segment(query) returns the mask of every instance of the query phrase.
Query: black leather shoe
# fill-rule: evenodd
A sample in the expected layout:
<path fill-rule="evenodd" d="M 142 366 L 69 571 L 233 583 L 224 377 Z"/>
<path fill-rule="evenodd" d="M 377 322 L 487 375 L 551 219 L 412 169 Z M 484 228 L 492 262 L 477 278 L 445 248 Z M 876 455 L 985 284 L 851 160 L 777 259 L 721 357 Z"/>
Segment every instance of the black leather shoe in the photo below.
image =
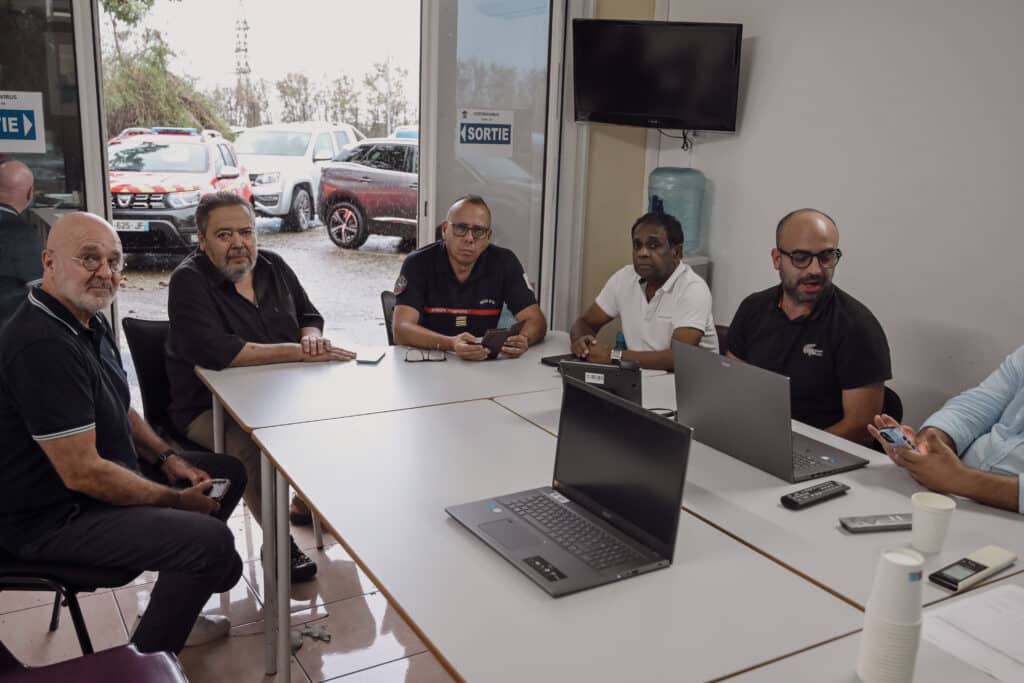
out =
<path fill-rule="evenodd" d="M 315 562 L 297 547 L 294 539 L 291 539 L 291 583 L 298 583 L 307 582 L 314 579 L 317 573 L 317 566 Z"/>
<path fill-rule="evenodd" d="M 315 578 L 317 571 L 317 566 L 314 560 L 313 560 L 300 550 L 292 537 L 290 535 L 291 557 L 291 583 L 301 583 L 310 581 Z M 263 554 L 263 550 L 261 546 L 260 556 L 262 561 Z"/>

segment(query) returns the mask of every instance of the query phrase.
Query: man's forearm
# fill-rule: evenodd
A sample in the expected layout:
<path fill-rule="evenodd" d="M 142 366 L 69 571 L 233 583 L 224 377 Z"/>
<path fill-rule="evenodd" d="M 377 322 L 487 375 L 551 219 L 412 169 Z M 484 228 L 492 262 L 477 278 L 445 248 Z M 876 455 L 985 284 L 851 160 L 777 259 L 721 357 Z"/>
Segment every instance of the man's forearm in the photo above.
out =
<path fill-rule="evenodd" d="M 121 506 L 145 506 L 176 507 L 180 495 L 175 489 L 155 483 L 119 465 L 100 458 L 97 462 L 79 476 L 78 480 L 70 483 L 69 487 L 88 496 L 112 505 Z"/>
<path fill-rule="evenodd" d="M 874 440 L 866 429 L 868 422 L 858 423 L 845 418 L 823 430 L 827 432 L 862 445 L 868 445 Z"/>
<path fill-rule="evenodd" d="M 622 356 L 622 360 L 637 361 L 640 365 L 640 367 L 645 369 L 668 370 L 672 370 L 674 365 L 674 360 L 671 350 L 654 351 L 636 351 L 624 350 Z"/>
<path fill-rule="evenodd" d="M 404 322 L 395 326 L 395 344 L 425 349 L 439 349 L 447 351 L 454 351 L 454 345 L 451 339 L 446 336 L 428 329 L 416 323 Z"/>
<path fill-rule="evenodd" d="M 953 493 L 968 497 L 978 502 L 995 507 L 1019 512 L 1020 500 L 1020 477 L 995 474 L 968 468 L 962 482 L 957 485 Z"/>
<path fill-rule="evenodd" d="M 287 343 L 263 344 L 247 342 L 231 362 L 229 367 L 236 367 L 293 362 L 300 362 L 302 358 L 302 351 L 300 343 Z"/>
<path fill-rule="evenodd" d="M 154 454 L 165 452 L 170 447 L 134 409 L 129 409 L 129 416 L 133 440 L 136 446 L 140 451 L 140 455 L 145 454 L 148 462 L 155 465 L 157 460 Z"/>
<path fill-rule="evenodd" d="M 591 336 L 596 336 L 598 330 L 595 330 L 588 325 L 582 317 L 574 322 L 570 329 L 570 340 L 575 342 L 578 338 L 590 335 Z"/>
<path fill-rule="evenodd" d="M 522 334 L 527 337 L 528 341 L 531 346 L 541 343 L 546 335 L 546 325 L 544 319 L 531 318 L 526 320 Z"/>

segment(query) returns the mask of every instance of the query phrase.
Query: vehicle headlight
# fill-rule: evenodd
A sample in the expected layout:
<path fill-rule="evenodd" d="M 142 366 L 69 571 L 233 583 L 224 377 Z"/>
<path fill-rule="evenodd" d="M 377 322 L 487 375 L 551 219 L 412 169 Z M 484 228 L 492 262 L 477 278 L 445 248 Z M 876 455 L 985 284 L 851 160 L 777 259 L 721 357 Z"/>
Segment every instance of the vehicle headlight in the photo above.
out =
<path fill-rule="evenodd" d="M 199 191 L 190 191 L 188 192 L 173 192 L 167 194 L 167 204 L 173 208 L 186 208 L 198 205 L 202 193 Z"/>
<path fill-rule="evenodd" d="M 280 182 L 280 172 L 272 172 L 270 173 L 263 173 L 255 176 L 252 184 L 256 185 L 275 184 Z"/>

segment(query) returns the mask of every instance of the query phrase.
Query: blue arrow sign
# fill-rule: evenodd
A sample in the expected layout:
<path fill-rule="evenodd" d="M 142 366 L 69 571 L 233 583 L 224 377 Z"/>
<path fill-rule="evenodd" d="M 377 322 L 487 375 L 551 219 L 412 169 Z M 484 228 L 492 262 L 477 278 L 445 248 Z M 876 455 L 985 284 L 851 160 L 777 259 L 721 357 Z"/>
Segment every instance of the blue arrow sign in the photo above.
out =
<path fill-rule="evenodd" d="M 0 109 L 0 140 L 9 140 L 32 141 L 37 139 L 37 131 L 35 123 L 35 114 L 34 110 L 12 109 Z"/>
<path fill-rule="evenodd" d="M 460 142 L 464 144 L 484 144 L 511 145 L 512 126 L 508 124 L 491 124 L 462 122 L 460 126 Z"/>

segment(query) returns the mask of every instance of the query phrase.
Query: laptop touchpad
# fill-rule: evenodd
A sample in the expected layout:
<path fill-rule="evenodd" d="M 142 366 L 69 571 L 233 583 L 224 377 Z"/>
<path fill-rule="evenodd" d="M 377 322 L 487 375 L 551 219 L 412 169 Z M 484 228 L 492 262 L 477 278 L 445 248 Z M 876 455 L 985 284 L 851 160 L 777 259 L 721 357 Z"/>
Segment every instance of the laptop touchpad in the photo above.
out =
<path fill-rule="evenodd" d="M 510 519 L 503 519 L 479 525 L 479 529 L 497 541 L 508 550 L 513 550 L 538 544 L 542 542 L 539 536 L 526 527 Z"/>

